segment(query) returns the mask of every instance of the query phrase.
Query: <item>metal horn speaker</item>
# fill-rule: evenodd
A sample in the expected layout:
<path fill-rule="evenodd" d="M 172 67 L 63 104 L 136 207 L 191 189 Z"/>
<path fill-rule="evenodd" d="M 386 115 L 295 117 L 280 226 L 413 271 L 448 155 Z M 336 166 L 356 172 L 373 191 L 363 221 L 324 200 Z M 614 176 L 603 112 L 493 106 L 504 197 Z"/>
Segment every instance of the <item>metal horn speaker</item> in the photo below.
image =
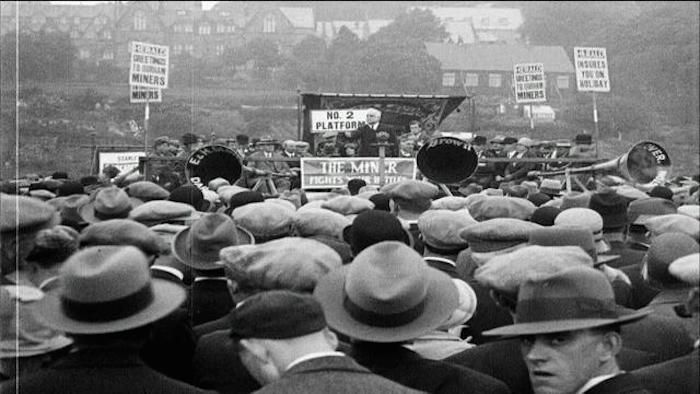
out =
<path fill-rule="evenodd" d="M 437 183 L 450 184 L 458 183 L 468 178 L 476 170 L 478 163 L 478 157 L 471 145 L 460 139 L 452 137 L 438 137 L 433 139 L 422 147 L 417 154 L 416 159 L 417 167 L 425 177 Z"/>
<path fill-rule="evenodd" d="M 238 153 L 228 147 L 220 145 L 207 145 L 191 153 L 186 162 L 185 169 L 185 174 L 188 180 L 194 184 L 206 185 L 213 179 L 220 177 L 229 181 L 233 185 L 241 176 L 243 169 L 242 161 Z"/>

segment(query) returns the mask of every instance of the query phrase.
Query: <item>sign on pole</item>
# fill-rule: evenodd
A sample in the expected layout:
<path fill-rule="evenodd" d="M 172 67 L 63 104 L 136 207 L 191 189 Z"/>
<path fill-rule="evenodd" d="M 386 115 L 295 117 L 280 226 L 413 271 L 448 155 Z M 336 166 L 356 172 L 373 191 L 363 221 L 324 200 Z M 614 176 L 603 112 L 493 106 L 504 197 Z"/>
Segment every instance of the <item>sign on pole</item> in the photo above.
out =
<path fill-rule="evenodd" d="M 514 82 L 516 103 L 529 103 L 546 102 L 546 82 L 544 72 L 544 68 L 542 63 L 528 63 L 526 64 L 518 64 L 514 65 Z"/>
<path fill-rule="evenodd" d="M 131 42 L 131 60 L 129 84 L 146 88 L 161 89 L 167 88 L 168 84 L 169 54 L 169 47 L 165 46 L 140 42 Z"/>
<path fill-rule="evenodd" d="M 138 103 L 155 102 L 159 103 L 162 102 L 162 89 L 156 89 L 144 88 L 140 86 L 130 85 L 130 102 L 133 104 Z"/>
<path fill-rule="evenodd" d="M 574 47 L 574 54 L 577 88 L 581 92 L 610 92 L 610 86 L 607 57 L 605 48 L 580 47 Z"/>
<path fill-rule="evenodd" d="M 349 131 L 357 129 L 366 123 L 366 117 L 368 109 L 337 109 L 333 110 L 311 110 L 311 133 L 323 133 L 329 131 Z"/>
<path fill-rule="evenodd" d="M 303 189 L 322 189 L 346 186 L 349 179 L 361 178 L 369 185 L 380 186 L 380 171 L 378 158 L 363 157 L 365 158 L 301 158 L 301 185 Z M 416 179 L 416 163 L 414 158 L 384 158 L 384 180 L 386 184 L 400 181 L 406 179 Z"/>
<path fill-rule="evenodd" d="M 100 174 L 104 169 L 104 168 L 111 165 L 119 169 L 121 174 L 122 173 L 128 172 L 139 165 L 139 157 L 145 156 L 145 152 L 141 151 L 132 151 L 128 152 L 99 152 L 98 166 Z"/>

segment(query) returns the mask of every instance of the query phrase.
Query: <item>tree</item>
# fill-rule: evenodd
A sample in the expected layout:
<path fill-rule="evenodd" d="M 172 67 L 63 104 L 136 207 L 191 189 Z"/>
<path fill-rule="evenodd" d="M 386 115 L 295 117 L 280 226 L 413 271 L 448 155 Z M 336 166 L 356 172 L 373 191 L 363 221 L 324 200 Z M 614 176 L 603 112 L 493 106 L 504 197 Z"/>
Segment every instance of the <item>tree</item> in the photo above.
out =
<path fill-rule="evenodd" d="M 337 91 L 350 92 L 354 88 L 358 88 L 357 82 L 358 80 L 359 60 L 362 44 L 358 37 L 343 25 L 328 47 L 323 65 L 326 75 L 326 82 L 325 86 L 329 89 Z"/>
<path fill-rule="evenodd" d="M 269 78 L 272 69 L 283 64 L 284 60 L 279 51 L 278 45 L 273 41 L 263 38 L 255 38 L 246 44 L 245 47 L 246 59 L 253 61 L 255 72 L 258 78 L 262 79 Z"/>
<path fill-rule="evenodd" d="M 13 81 L 18 74 L 21 81 L 32 80 L 36 81 L 51 80 L 62 80 L 70 77 L 75 59 L 76 50 L 67 34 L 59 33 L 47 33 L 43 32 L 37 33 L 21 33 L 17 36 L 13 31 L 5 34 L 0 45 L 2 74 L 4 79 Z M 16 67 L 16 48 L 19 48 L 19 67 Z"/>
<path fill-rule="evenodd" d="M 321 87 L 324 81 L 324 61 L 326 54 L 326 44 L 324 40 L 315 36 L 307 36 L 292 49 L 292 53 L 285 66 L 285 74 L 290 87 L 294 88 L 298 85 L 303 85 L 304 89 L 309 90 L 315 90 Z"/>
<path fill-rule="evenodd" d="M 422 42 L 441 42 L 447 38 L 448 34 L 439 20 L 431 11 L 427 10 L 414 9 L 401 14 L 390 24 L 382 28 L 370 37 L 370 41 L 388 41 L 397 43 L 406 40 L 410 41 L 414 40 Z"/>

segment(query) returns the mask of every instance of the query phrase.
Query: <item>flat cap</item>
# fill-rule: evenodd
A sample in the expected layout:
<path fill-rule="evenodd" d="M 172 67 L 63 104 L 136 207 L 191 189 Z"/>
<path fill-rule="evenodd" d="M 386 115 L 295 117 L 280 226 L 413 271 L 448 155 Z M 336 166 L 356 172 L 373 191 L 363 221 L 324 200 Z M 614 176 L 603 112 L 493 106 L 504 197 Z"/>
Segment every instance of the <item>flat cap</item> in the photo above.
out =
<path fill-rule="evenodd" d="M 696 204 L 686 204 L 688 205 L 683 205 L 679 207 L 678 206 L 677 212 L 684 215 L 700 220 L 700 205 Z"/>
<path fill-rule="evenodd" d="M 216 191 L 220 198 L 224 203 L 228 204 L 233 196 L 241 192 L 246 191 L 250 191 L 249 189 L 245 188 L 235 185 L 230 185 L 228 186 L 220 186 Z"/>
<path fill-rule="evenodd" d="M 615 186 L 611 187 L 616 193 L 628 199 L 628 200 L 632 200 L 645 199 L 649 197 L 649 195 L 642 191 L 630 185 L 623 185 Z"/>
<path fill-rule="evenodd" d="M 221 263 L 225 269 L 227 277 L 243 288 L 259 290 L 285 289 L 303 292 L 312 292 L 316 285 L 317 281 L 329 271 L 342 265 L 341 257 L 330 247 L 311 239 L 292 237 L 287 237 L 262 244 L 233 246 L 224 248 L 220 252 Z"/>
<path fill-rule="evenodd" d="M 580 192 L 571 192 L 563 195 L 560 207 L 561 211 L 571 208 L 588 208 L 591 197 L 592 194 L 587 192 L 582 193 Z"/>
<path fill-rule="evenodd" d="M 477 253 L 484 253 L 497 251 L 509 248 L 522 243 L 527 243 L 531 232 L 536 229 L 541 228 L 540 225 L 522 220 L 509 218 L 496 218 L 474 224 L 463 229 L 459 235 L 466 240 L 469 245 L 470 250 Z"/>
<path fill-rule="evenodd" d="M 652 237 L 671 232 L 678 232 L 686 234 L 697 240 L 700 238 L 700 221 L 691 217 L 681 214 L 668 214 L 653 217 L 643 221 L 643 225 L 651 232 Z"/>
<path fill-rule="evenodd" d="M 327 209 L 317 208 L 313 208 L 295 212 L 294 227 L 297 233 L 303 237 L 308 237 L 318 235 L 327 235 L 342 240 L 343 229 L 351 224 L 351 221 L 344 216 L 340 214 Z"/>
<path fill-rule="evenodd" d="M 374 209 L 374 203 L 368 200 L 354 196 L 336 196 L 322 203 L 321 207 L 338 213 L 342 215 L 348 215 L 359 214 L 365 211 Z"/>
<path fill-rule="evenodd" d="M 179 202 L 164 200 L 151 200 L 133 209 L 129 213 L 129 218 L 137 222 L 144 224 L 149 227 L 157 224 L 169 222 L 190 222 L 199 218 L 202 214 L 195 210 L 191 205 Z"/>
<path fill-rule="evenodd" d="M 496 218 L 508 218 L 524 220 L 529 220 L 533 213 L 537 207 L 531 202 L 525 199 L 509 197 L 497 197 L 494 196 L 476 201 L 470 206 L 470 212 L 476 221 L 483 221 Z"/>
<path fill-rule="evenodd" d="M 679 258 L 675 260 L 670 264 L 668 269 L 671 274 L 678 279 L 695 286 L 700 286 L 700 253 L 694 253 Z"/>
<path fill-rule="evenodd" d="M 677 213 L 677 208 L 673 202 L 662 198 L 648 197 L 646 198 L 640 199 L 630 202 L 627 209 L 627 214 L 629 223 L 634 224 L 640 224 L 647 219 L 656 216 Z"/>
<path fill-rule="evenodd" d="M 465 249 L 469 244 L 460 236 L 461 230 L 470 225 L 477 223 L 466 211 L 437 210 L 431 209 L 420 215 L 417 225 L 422 235 L 425 244 L 433 248 L 444 250 Z"/>
<path fill-rule="evenodd" d="M 35 231 L 58 224 L 60 220 L 57 210 L 52 206 L 34 198 L 0 193 L 0 232 L 17 231 L 21 232 L 26 231 Z"/>
<path fill-rule="evenodd" d="M 535 210 L 530 220 L 532 222 L 544 226 L 553 226 L 556 218 L 561 211 L 560 209 L 552 206 L 541 206 Z"/>
<path fill-rule="evenodd" d="M 234 309 L 229 316 L 231 324 L 230 336 L 235 339 L 253 338 L 268 339 L 284 339 L 300 337 L 323 330 L 326 326 L 326 322 L 320 303 L 312 296 L 285 290 L 274 290 L 260 293 L 247 298 Z"/>
<path fill-rule="evenodd" d="M 495 256 L 475 271 L 475 279 L 485 286 L 512 295 L 516 295 L 520 286 L 525 280 L 534 279 L 556 273 L 569 268 L 582 265 L 593 267 L 593 259 L 579 247 L 573 246 L 562 246 L 550 247 L 533 245 L 522 248 L 507 254 Z"/>
<path fill-rule="evenodd" d="M 163 200 L 167 200 L 170 194 L 167 190 L 154 182 L 146 181 L 139 181 L 131 184 L 124 188 L 125 192 L 131 197 L 137 198 L 142 201 Z"/>
<path fill-rule="evenodd" d="M 213 179 L 209 182 L 207 186 L 209 190 L 216 192 L 220 187 L 225 186 L 230 186 L 230 182 L 227 180 L 223 178 L 219 177 Z"/>
<path fill-rule="evenodd" d="M 398 198 L 406 200 L 423 199 L 431 199 L 438 195 L 440 189 L 435 185 L 428 182 L 413 180 L 403 180 L 396 183 L 386 185 L 379 190 L 392 198 Z"/>
<path fill-rule="evenodd" d="M 89 225 L 81 232 L 80 241 L 80 247 L 83 248 L 90 246 L 111 245 L 129 245 L 137 247 L 146 254 L 154 255 L 159 253 L 163 248 L 162 241 L 156 234 L 143 224 L 127 219 L 111 219 Z"/>
<path fill-rule="evenodd" d="M 256 241 L 261 241 L 266 239 L 282 237 L 290 234 L 292 229 L 294 218 L 294 211 L 286 207 L 273 203 L 259 202 L 244 205 L 233 210 L 232 215 L 234 222 L 252 233 L 255 237 Z"/>
<path fill-rule="evenodd" d="M 291 201 L 287 199 L 279 198 L 269 198 L 264 201 L 265 203 L 272 204 L 277 204 L 275 205 L 281 206 L 293 212 L 295 212 L 297 208 L 295 204 Z"/>
<path fill-rule="evenodd" d="M 451 196 L 447 196 L 435 200 L 432 202 L 431 209 L 449 210 L 453 211 L 469 209 L 469 201 L 466 197 Z"/>
<path fill-rule="evenodd" d="M 646 255 L 647 270 L 649 277 L 663 284 L 672 284 L 678 281 L 669 271 L 669 267 L 671 263 L 680 258 L 700 252 L 700 247 L 697 241 L 685 234 L 670 232 L 658 236 L 653 239 Z M 700 264 L 696 259 L 696 264 Z"/>
<path fill-rule="evenodd" d="M 571 208 L 563 211 L 555 218 L 554 226 L 580 226 L 589 229 L 593 235 L 595 241 L 602 239 L 603 219 L 600 214 L 593 210 L 588 208 Z"/>
<path fill-rule="evenodd" d="M 79 248 L 79 233 L 71 227 L 61 225 L 57 225 L 51 228 L 40 230 L 37 234 L 34 243 L 34 247 L 27 257 L 27 261 L 36 261 L 48 263 L 58 263 L 64 261 Z"/>

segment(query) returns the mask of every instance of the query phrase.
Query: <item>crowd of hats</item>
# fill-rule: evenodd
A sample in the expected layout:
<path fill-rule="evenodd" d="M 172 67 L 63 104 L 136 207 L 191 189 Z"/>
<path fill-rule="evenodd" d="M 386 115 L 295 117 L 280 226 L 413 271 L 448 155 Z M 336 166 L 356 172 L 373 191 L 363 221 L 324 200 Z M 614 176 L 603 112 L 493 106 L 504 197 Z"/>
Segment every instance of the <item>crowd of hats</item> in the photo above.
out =
<path fill-rule="evenodd" d="M 617 257 L 606 254 L 604 233 L 617 229 L 640 228 L 651 241 L 646 260 L 649 277 L 663 283 L 698 283 L 697 253 L 700 236 L 700 206 L 690 198 L 680 205 L 668 188 L 655 187 L 647 193 L 618 192 L 613 186 L 594 192 L 565 192 L 560 181 L 547 180 L 495 189 L 463 188 L 465 195 L 443 196 L 436 185 L 422 181 L 403 181 L 376 188 L 355 181 L 320 200 L 311 201 L 298 189 L 272 199 L 217 177 L 202 188 L 187 184 L 170 192 L 153 183 L 139 180 L 122 188 L 110 185 L 90 190 L 81 183 L 62 178 L 45 181 L 54 191 L 34 188 L 24 196 L 0 193 L 0 230 L 3 234 L 35 232 L 29 260 L 61 262 L 60 285 L 38 299 L 32 316 L 54 332 L 43 340 L 45 352 L 71 344 L 61 333 L 94 334 L 117 332 L 149 324 L 169 314 L 186 300 L 184 286 L 153 276 L 150 266 L 163 266 L 181 279 L 202 271 L 219 271 L 241 291 L 252 295 L 230 312 L 231 336 L 279 339 L 300 336 L 328 327 L 346 336 L 363 341 L 391 343 L 409 341 L 437 329 L 462 324 L 474 314 L 478 299 L 470 286 L 430 266 L 417 250 L 418 245 L 433 253 L 448 255 L 467 250 L 475 281 L 513 300 L 533 302 L 549 311 L 536 316 L 523 312 L 516 324 L 489 332 L 495 335 L 518 335 L 555 331 L 563 327 L 584 328 L 636 320 L 644 314 L 566 317 L 559 292 L 572 291 L 573 296 L 605 302 L 613 296 L 603 272 L 594 269 Z M 406 205 L 421 211 L 414 221 L 420 237 L 411 232 L 410 223 L 396 216 Z M 3 314 L 11 315 L 11 304 L 20 297 L 4 287 L 0 294 Z M 516 142 L 529 147 L 534 142 L 525 138 Z"/>

